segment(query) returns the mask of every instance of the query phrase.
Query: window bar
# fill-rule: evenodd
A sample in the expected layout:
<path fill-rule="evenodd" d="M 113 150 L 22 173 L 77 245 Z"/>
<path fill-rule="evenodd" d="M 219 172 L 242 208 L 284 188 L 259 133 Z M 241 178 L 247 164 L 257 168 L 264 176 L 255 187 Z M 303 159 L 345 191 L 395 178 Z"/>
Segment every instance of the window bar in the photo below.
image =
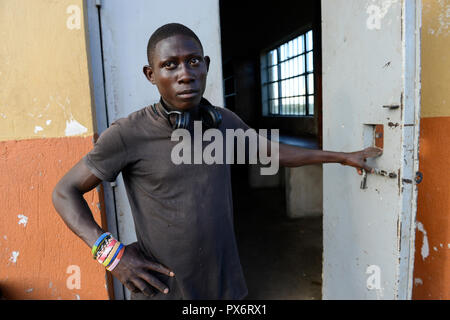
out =
<path fill-rule="evenodd" d="M 271 85 L 266 83 L 266 103 L 269 115 L 270 114 L 272 114 L 272 109 L 270 97 L 270 87 Z M 266 77 L 269 82 L 270 80 L 270 57 L 270 52 L 269 50 L 269 54 L 266 55 L 266 67 L 265 65 L 266 71 Z"/>
<path fill-rule="evenodd" d="M 277 77 L 278 83 L 278 115 L 282 114 L 281 113 L 282 107 L 282 100 L 281 98 L 283 94 L 281 86 L 281 80 L 280 82 L 281 77 L 281 73 L 280 56 L 280 47 L 281 47 L 280 45 L 277 49 L 277 65 L 278 79 Z"/>
<path fill-rule="evenodd" d="M 302 76 L 300 75 L 298 79 L 298 94 L 300 95 L 302 93 L 301 90 L 301 84 Z M 301 114 L 300 110 L 301 112 L 300 106 L 301 98 L 299 98 L 298 113 L 300 116 Z"/>
<path fill-rule="evenodd" d="M 291 92 L 291 80 L 285 80 L 285 82 L 287 86 L 287 94 L 288 96 L 292 95 Z M 292 110 L 291 109 L 291 98 L 289 98 L 287 99 L 288 115 L 291 115 Z M 291 70 L 290 63 L 291 62 L 287 62 L 286 64 L 287 72 L 287 76 L 290 77 Z M 289 48 L 289 52 L 290 52 L 290 48 Z M 289 47 L 289 44 L 288 46 Z"/>
<path fill-rule="evenodd" d="M 308 89 L 308 69 L 307 63 L 308 65 L 307 58 L 307 38 L 306 34 L 308 33 L 305 33 L 303 38 L 304 42 L 305 54 L 305 61 L 304 65 L 305 71 L 305 95 L 306 93 L 305 100 L 305 110 L 304 114 L 306 115 L 310 115 L 308 113 L 309 108 Z"/>

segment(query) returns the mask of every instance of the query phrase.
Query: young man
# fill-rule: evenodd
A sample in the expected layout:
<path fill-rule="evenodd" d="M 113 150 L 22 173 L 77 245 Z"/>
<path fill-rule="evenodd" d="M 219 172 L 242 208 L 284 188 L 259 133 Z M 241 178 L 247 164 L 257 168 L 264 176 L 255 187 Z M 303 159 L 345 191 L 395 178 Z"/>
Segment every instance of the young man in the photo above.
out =
<path fill-rule="evenodd" d="M 157 87 L 161 97 L 160 102 L 135 112 L 126 118 L 120 119 L 103 132 L 92 150 L 69 171 L 59 182 L 53 191 L 53 204 L 68 227 L 93 249 L 94 257 L 110 264 L 119 256 L 111 273 L 132 291 L 132 299 L 243 299 L 248 293 L 237 250 L 233 226 L 231 186 L 229 164 L 174 164 L 171 160 L 171 152 L 176 142 L 171 141 L 174 120 L 173 116 L 183 112 L 191 114 L 191 121 L 200 119 L 201 111 L 209 106 L 220 113 L 217 129 L 224 134 L 226 129 L 248 129 L 247 125 L 234 113 L 224 108 L 214 108 L 203 97 L 210 60 L 204 53 L 200 40 L 191 30 L 181 24 L 167 24 L 155 31 L 148 42 L 148 64 L 143 70 L 148 80 Z M 113 181 L 122 172 L 136 228 L 137 242 L 123 246 L 118 255 L 118 242 L 110 238 L 107 244 L 100 241 L 106 233 L 95 222 L 83 194 L 93 189 L 102 181 Z M 365 158 L 381 155 L 380 149 L 371 148 L 351 153 L 312 150 L 279 144 L 279 165 L 293 167 L 318 163 L 341 163 L 371 172 L 371 168 L 365 164 Z"/>

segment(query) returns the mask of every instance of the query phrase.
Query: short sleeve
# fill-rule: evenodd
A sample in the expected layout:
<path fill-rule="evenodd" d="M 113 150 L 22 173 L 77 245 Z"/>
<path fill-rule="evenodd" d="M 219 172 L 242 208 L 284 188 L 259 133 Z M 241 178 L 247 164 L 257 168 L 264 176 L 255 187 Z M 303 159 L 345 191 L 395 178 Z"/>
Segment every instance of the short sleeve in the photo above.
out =
<path fill-rule="evenodd" d="M 120 132 L 121 127 L 118 123 L 114 123 L 102 133 L 97 141 L 94 145 L 94 147 L 89 153 L 84 156 L 84 162 L 94 175 L 96 175 L 99 179 L 110 182 L 114 181 L 119 173 L 127 164 L 127 151 Z"/>

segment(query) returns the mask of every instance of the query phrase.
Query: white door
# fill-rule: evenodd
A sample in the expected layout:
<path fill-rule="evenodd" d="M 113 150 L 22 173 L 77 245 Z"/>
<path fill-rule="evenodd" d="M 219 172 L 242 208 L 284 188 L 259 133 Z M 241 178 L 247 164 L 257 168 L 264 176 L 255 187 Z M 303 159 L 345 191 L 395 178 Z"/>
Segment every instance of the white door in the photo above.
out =
<path fill-rule="evenodd" d="M 372 166 L 384 171 L 391 176 L 372 174 L 367 177 L 365 190 L 361 188 L 362 177 L 357 174 L 355 169 L 338 165 L 324 165 L 323 244 L 323 299 L 411 299 L 414 250 L 414 239 L 417 187 L 414 180 L 418 165 L 418 153 L 420 72 L 420 24 L 421 8 L 420 1 L 412 0 L 322 0 L 323 110 L 323 150 L 352 151 L 383 142 L 383 156 L 367 162 Z"/>
<path fill-rule="evenodd" d="M 119 0 L 89 0 L 88 4 L 89 26 L 91 45 L 91 52 L 93 56 L 93 75 L 94 79 L 98 122 L 104 118 L 103 125 L 99 124 L 99 133 L 116 120 L 159 100 L 159 94 L 155 86 L 151 85 L 145 77 L 142 71 L 143 66 L 148 64 L 146 52 L 148 40 L 152 33 L 159 27 L 167 23 L 175 22 L 184 24 L 195 32 L 202 42 L 205 54 L 211 58 L 211 63 L 209 71 L 205 96 L 210 102 L 223 107 L 222 71 L 221 58 L 219 4 L 219 0 L 197 0 L 193 1 L 173 0 L 158 1 L 138 0 L 129 1 Z M 113 186 L 113 193 L 115 201 L 115 217 L 108 213 L 108 220 L 117 220 L 116 228 L 119 240 L 127 244 L 136 241 L 134 225 L 129 204 L 121 174 Z M 95 70 L 103 62 L 104 80 L 104 92 L 102 92 L 102 80 L 98 78 L 101 70 Z M 108 110 L 102 118 L 102 108 Z M 126 289 L 126 297 L 129 298 L 129 293 Z M 116 293 L 120 297 L 116 284 Z"/>

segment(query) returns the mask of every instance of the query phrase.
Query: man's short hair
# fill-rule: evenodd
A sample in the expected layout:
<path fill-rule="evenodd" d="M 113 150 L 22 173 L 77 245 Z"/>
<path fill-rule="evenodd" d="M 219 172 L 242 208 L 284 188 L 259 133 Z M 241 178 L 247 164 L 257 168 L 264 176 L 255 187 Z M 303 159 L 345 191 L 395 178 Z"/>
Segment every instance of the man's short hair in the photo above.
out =
<path fill-rule="evenodd" d="M 175 35 L 184 35 L 192 38 L 198 42 L 203 53 L 203 47 L 200 40 L 197 36 L 192 30 L 185 26 L 181 24 L 177 23 L 170 23 L 164 25 L 160 27 L 153 33 L 149 39 L 147 47 L 147 55 L 150 66 L 152 66 L 152 61 L 155 48 L 158 42 L 165 39 Z"/>

